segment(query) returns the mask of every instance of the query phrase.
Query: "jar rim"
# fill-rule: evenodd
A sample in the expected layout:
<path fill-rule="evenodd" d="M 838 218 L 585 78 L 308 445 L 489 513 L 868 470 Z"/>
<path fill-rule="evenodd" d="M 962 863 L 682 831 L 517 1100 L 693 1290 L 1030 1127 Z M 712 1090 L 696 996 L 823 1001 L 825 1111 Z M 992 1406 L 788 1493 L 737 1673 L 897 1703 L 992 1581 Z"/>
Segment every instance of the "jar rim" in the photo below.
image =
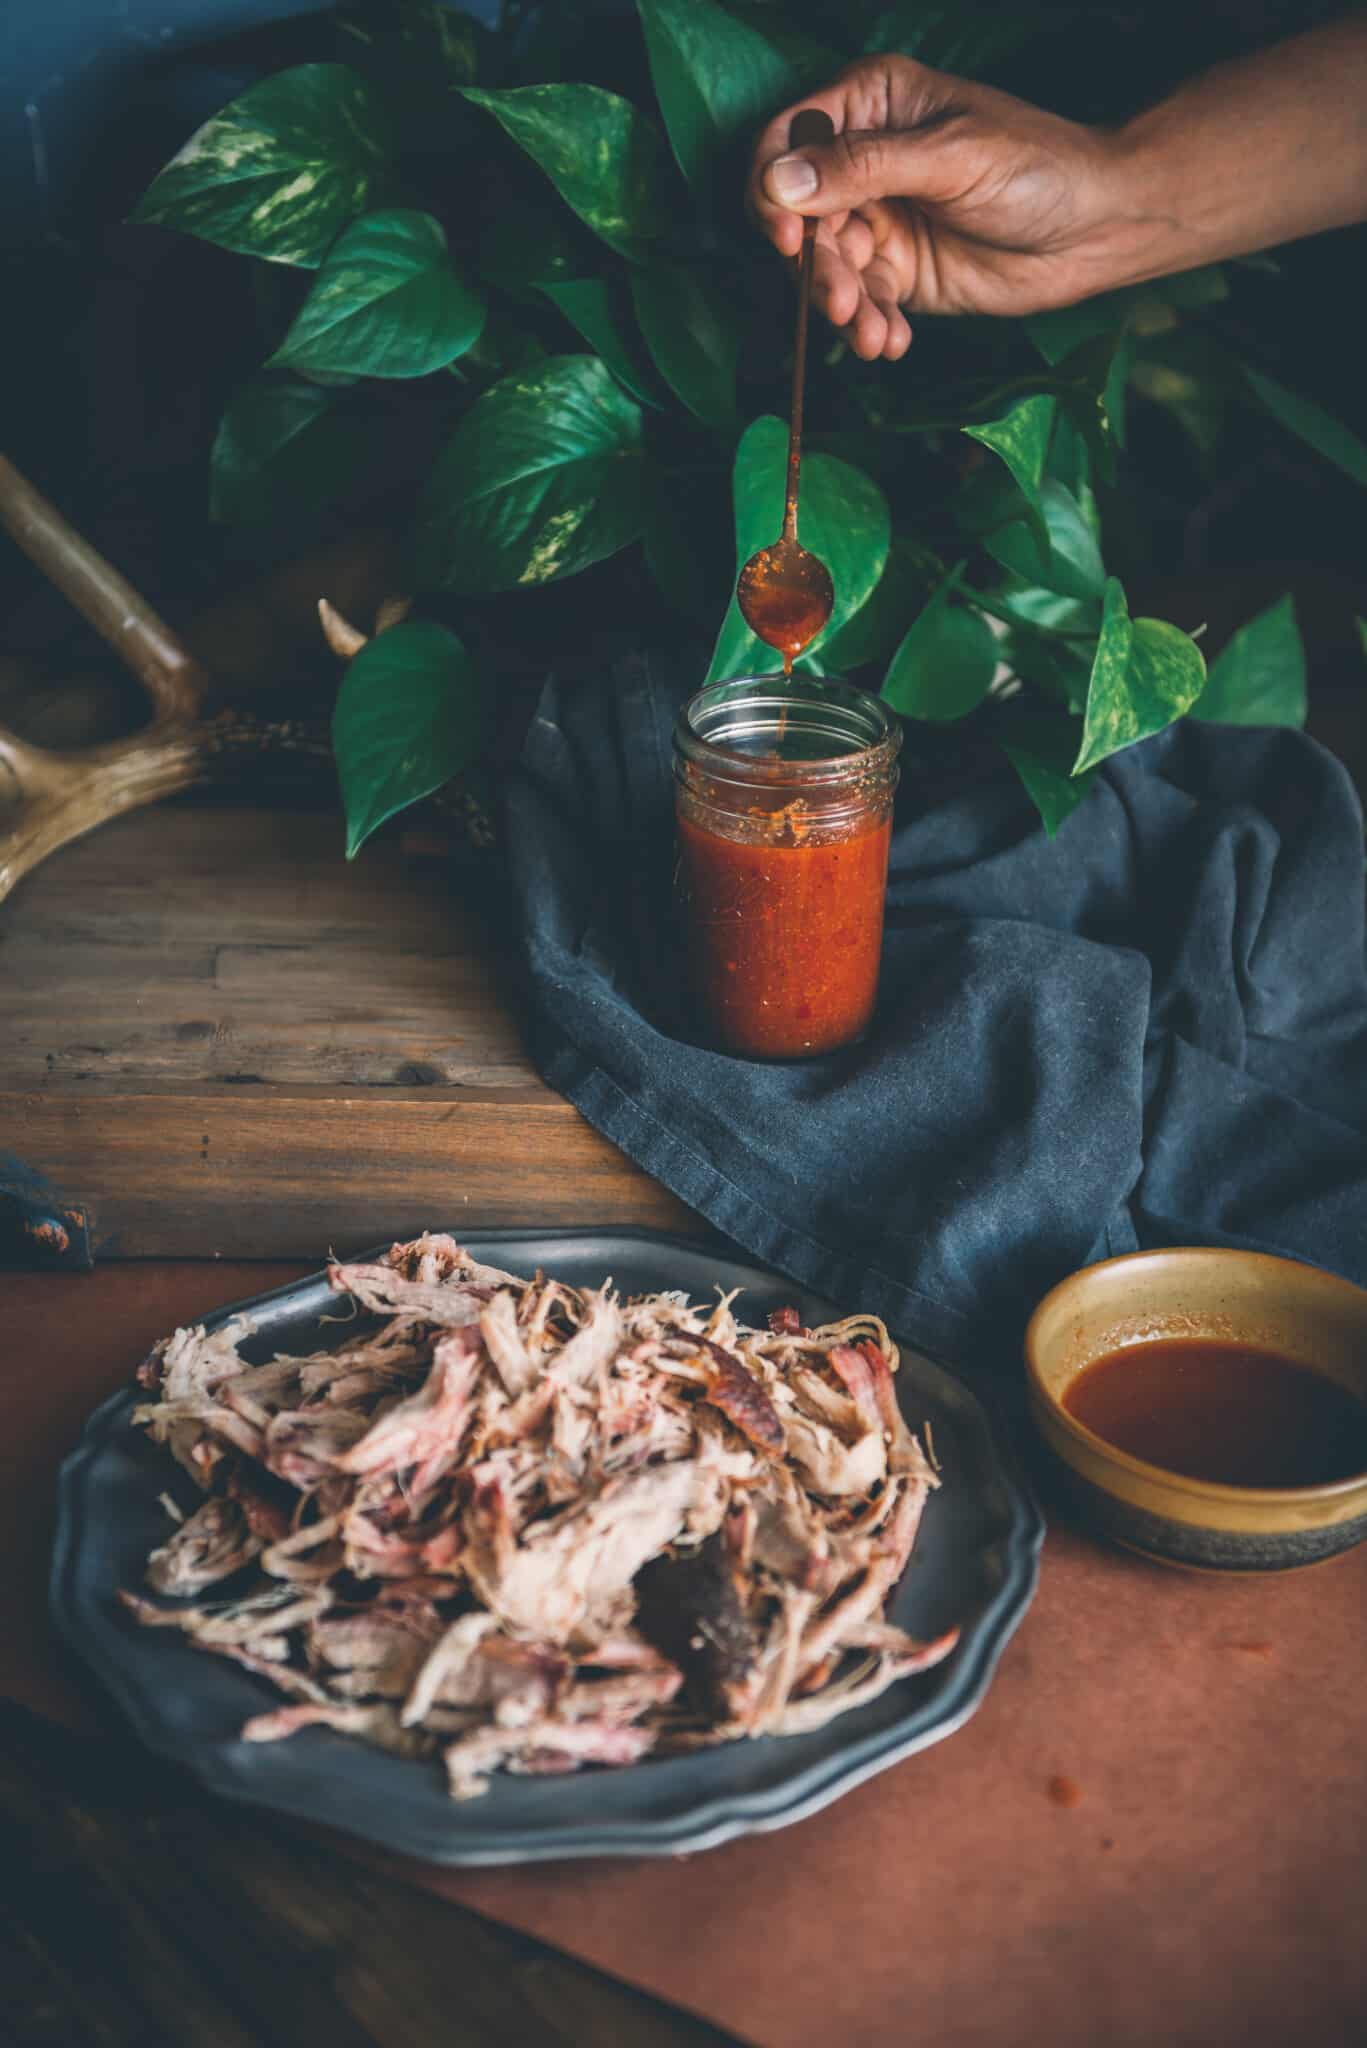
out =
<path fill-rule="evenodd" d="M 805 783 L 837 784 L 893 767 L 902 741 L 900 724 L 879 697 L 848 684 L 805 676 L 791 680 L 771 674 L 706 684 L 682 707 L 674 730 L 675 751 L 719 779 L 749 784 L 775 784 L 798 779 Z M 843 725 L 849 743 L 829 753 L 798 754 L 756 753 L 734 743 L 725 735 L 797 739 L 815 732 L 822 738 L 838 739 Z M 715 722 L 719 737 L 701 728 L 709 719 Z M 819 713 L 822 723 L 815 727 L 803 713 Z"/>

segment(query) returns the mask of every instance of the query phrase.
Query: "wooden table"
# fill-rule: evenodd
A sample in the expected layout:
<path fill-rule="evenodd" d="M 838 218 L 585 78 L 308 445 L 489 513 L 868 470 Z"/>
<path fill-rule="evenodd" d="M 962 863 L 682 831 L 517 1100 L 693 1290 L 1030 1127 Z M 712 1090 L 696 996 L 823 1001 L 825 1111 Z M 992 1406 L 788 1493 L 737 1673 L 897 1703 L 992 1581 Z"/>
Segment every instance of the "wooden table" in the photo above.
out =
<path fill-rule="evenodd" d="M 59 852 L 0 911 L 0 1149 L 14 1150 L 93 1212 L 97 1257 L 192 1256 L 307 1257 L 476 1217 L 482 1226 L 635 1224 L 695 1230 L 693 1216 L 536 1078 L 515 1025 L 493 862 L 415 856 L 391 838 L 346 864 L 336 815 L 176 803 L 126 818 Z"/>

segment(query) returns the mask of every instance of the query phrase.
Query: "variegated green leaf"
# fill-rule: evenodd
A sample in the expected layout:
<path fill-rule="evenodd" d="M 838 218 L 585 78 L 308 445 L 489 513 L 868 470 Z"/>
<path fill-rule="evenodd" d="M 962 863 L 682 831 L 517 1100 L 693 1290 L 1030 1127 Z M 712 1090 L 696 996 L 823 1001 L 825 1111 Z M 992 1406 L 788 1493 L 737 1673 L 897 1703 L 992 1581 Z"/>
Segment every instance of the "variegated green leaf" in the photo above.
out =
<path fill-rule="evenodd" d="M 575 573 L 629 544 L 642 531 L 643 501 L 640 410 L 595 356 L 556 357 L 504 378 L 480 397 L 461 421 L 427 482 L 418 516 L 418 575 L 422 584 L 476 594 L 538 584 Z"/>
<path fill-rule="evenodd" d="M 1087 696 L 1082 743 L 1072 772 L 1075 776 L 1128 746 L 1163 730 L 1191 708 L 1205 683 L 1205 665 L 1200 650 L 1187 634 L 1167 622 L 1146 618 L 1130 621 L 1122 587 L 1114 577 L 1107 582 L 1102 625 Z"/>
<path fill-rule="evenodd" d="M 581 84 L 546 84 L 496 91 L 470 88 L 464 96 L 493 115 L 509 136 L 536 162 L 580 219 L 612 247 L 631 260 L 642 260 L 648 245 L 667 225 L 664 191 L 665 159 L 662 141 L 655 127 L 628 101 L 599 87 Z"/>
<path fill-rule="evenodd" d="M 134 210 L 133 220 L 176 228 L 232 250 L 300 267 L 317 267 L 340 229 L 371 204 L 385 176 L 389 142 L 376 97 L 368 84 L 343 64 L 311 64 L 284 71 L 254 86 L 199 129 L 155 179 Z"/>
<path fill-rule="evenodd" d="M 443 227 L 427 213 L 388 209 L 363 216 L 344 231 L 333 246 L 306 301 L 272 360 L 272 365 L 304 371 L 395 378 L 419 377 L 454 360 L 472 345 L 483 328 L 487 309 L 484 294 L 467 283 L 452 266 Z"/>

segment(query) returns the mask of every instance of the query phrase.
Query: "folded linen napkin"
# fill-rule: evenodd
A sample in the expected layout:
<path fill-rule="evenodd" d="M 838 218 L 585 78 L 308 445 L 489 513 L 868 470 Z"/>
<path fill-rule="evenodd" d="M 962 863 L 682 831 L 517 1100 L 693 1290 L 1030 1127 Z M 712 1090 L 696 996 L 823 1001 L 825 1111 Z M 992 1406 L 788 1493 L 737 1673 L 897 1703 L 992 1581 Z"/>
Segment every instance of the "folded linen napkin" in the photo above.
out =
<path fill-rule="evenodd" d="M 632 1158 L 751 1254 L 829 1296 L 880 1312 L 901 1334 L 953 1363 L 1013 1362 L 1028 1309 L 1062 1275 L 1098 1258 L 1152 1244 L 1215 1243 L 1286 1252 L 1367 1282 L 1367 1037 L 1362 816 L 1346 771 L 1319 745 L 1295 732 L 1183 724 L 1105 764 L 1097 787 L 1050 844 L 1007 763 L 942 801 L 927 800 L 947 736 L 910 728 L 892 850 L 883 972 L 876 1022 L 863 1043 L 807 1063 L 761 1063 L 712 1052 L 691 1041 L 676 976 L 671 912 L 673 719 L 703 669 L 695 649 L 633 656 L 593 684 L 546 687 L 506 798 L 506 836 L 530 993 L 532 1053 L 545 1077 Z"/>

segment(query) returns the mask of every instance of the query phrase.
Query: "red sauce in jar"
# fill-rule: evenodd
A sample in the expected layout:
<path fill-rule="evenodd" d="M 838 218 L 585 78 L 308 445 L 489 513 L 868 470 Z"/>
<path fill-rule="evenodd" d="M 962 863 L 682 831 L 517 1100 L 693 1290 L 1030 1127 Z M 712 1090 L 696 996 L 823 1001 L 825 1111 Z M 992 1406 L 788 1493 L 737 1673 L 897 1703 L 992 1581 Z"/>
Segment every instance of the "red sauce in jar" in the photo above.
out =
<path fill-rule="evenodd" d="M 770 834 L 747 843 L 706 830 L 686 817 L 679 818 L 679 884 L 685 915 L 692 985 L 715 1041 L 725 1049 L 763 1057 L 805 1056 L 833 1049 L 861 1035 L 871 1018 L 877 988 L 891 819 L 887 816 L 834 837 L 795 834 L 781 812 L 775 815 Z"/>
<path fill-rule="evenodd" d="M 678 828 L 676 900 L 691 992 L 702 1034 L 720 1050 L 757 1057 L 798 1058 L 830 1052 L 860 1036 L 871 1019 L 877 987 L 900 729 L 880 699 L 834 679 L 805 678 L 786 686 L 772 676 L 704 686 L 683 710 L 675 730 L 673 767 Z"/>

